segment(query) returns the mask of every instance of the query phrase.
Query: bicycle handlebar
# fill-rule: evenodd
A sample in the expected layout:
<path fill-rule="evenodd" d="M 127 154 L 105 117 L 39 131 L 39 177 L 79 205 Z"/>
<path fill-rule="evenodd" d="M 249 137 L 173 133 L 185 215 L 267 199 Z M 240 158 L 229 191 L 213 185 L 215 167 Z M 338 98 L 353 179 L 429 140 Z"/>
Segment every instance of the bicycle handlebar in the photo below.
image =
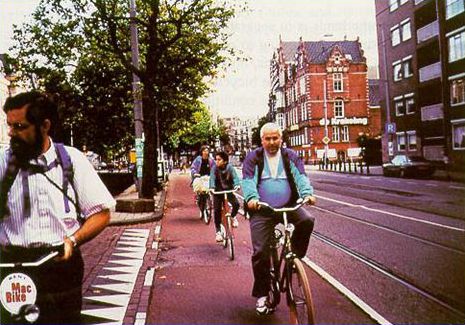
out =
<path fill-rule="evenodd" d="M 51 246 L 46 248 L 50 250 L 48 254 L 40 256 L 36 261 L 30 262 L 22 262 L 4 263 L 0 263 L 0 268 L 26 267 L 37 267 L 45 263 L 51 259 L 59 255 L 63 255 L 64 251 L 64 242 L 59 243 L 51 245 Z"/>
<path fill-rule="evenodd" d="M 235 188 L 236 189 L 228 190 L 220 191 L 216 191 L 212 189 L 210 189 L 210 192 L 216 195 L 226 194 L 233 193 L 239 190 Z"/>
<path fill-rule="evenodd" d="M 302 198 L 298 200 L 297 199 L 297 203 L 295 206 L 291 207 L 274 208 L 267 203 L 266 202 L 258 201 L 258 205 L 260 206 L 264 206 L 274 211 L 275 212 L 290 212 L 295 211 L 305 204 L 306 203 Z"/>

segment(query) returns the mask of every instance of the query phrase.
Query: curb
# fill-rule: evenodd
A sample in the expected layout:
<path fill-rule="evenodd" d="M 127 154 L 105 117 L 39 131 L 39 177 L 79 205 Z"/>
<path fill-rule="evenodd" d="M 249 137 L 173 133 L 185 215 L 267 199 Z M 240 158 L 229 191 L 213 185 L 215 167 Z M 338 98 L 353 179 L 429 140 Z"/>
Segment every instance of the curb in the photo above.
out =
<path fill-rule="evenodd" d="M 164 209 L 166 197 L 166 185 L 165 187 L 160 195 L 160 199 L 157 203 L 158 208 L 154 212 L 144 213 L 120 213 L 125 215 L 125 218 L 111 218 L 109 224 L 110 225 L 129 225 L 133 224 L 149 222 L 158 221 L 162 219 L 164 213 Z M 112 216 L 113 215 L 120 212 L 112 212 Z"/>

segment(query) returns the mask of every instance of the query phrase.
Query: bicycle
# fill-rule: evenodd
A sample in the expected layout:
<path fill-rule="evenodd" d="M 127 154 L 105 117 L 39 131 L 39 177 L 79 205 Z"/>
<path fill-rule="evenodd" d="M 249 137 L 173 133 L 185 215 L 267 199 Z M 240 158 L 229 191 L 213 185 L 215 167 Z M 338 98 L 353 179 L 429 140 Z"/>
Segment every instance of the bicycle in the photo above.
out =
<path fill-rule="evenodd" d="M 200 176 L 200 174 L 194 174 L 193 188 L 196 193 L 196 201 L 201 213 L 199 218 L 207 225 L 209 225 L 212 216 L 213 204 L 210 195 L 208 191 L 209 185 L 209 176 L 203 175 L 205 176 Z M 202 210 L 200 204 L 204 200 L 205 204 Z"/>
<path fill-rule="evenodd" d="M 16 323 L 20 324 L 36 322 L 39 318 L 40 314 L 40 308 L 36 303 L 38 292 L 36 284 L 36 275 L 31 269 L 40 267 L 55 257 L 64 253 L 64 243 L 63 242 L 53 245 L 30 248 L 27 249 L 28 254 L 14 253 L 15 259 L 0 263 L 1 278 L 0 276 L 0 298 L 1 320 L 2 324 Z M 9 253 L 16 252 L 19 248 L 10 246 L 2 247 L 2 253 L 8 251 Z"/>
<path fill-rule="evenodd" d="M 212 194 L 217 195 L 224 195 L 223 205 L 221 211 L 221 230 L 223 237 L 222 244 L 223 248 L 229 248 L 229 256 L 230 260 L 234 260 L 235 256 L 234 239 L 234 231 L 232 225 L 233 219 L 230 212 L 230 206 L 227 197 L 229 193 L 235 193 L 238 189 L 236 188 L 231 190 L 218 191 L 210 190 Z"/>
<path fill-rule="evenodd" d="M 287 221 L 287 213 L 298 209 L 305 203 L 301 198 L 295 207 L 275 208 L 264 202 L 258 202 L 259 205 L 270 209 L 278 213 L 282 213 L 284 229 L 284 233 L 277 227 L 275 227 L 273 239 L 271 245 L 271 266 L 270 270 L 271 278 L 271 289 L 269 295 L 269 306 L 273 311 L 280 302 L 282 292 L 286 294 L 287 304 L 290 310 L 290 324 L 314 324 L 314 310 L 312 297 L 309 282 L 303 265 L 300 259 L 292 252 L 290 240 L 295 226 Z"/>

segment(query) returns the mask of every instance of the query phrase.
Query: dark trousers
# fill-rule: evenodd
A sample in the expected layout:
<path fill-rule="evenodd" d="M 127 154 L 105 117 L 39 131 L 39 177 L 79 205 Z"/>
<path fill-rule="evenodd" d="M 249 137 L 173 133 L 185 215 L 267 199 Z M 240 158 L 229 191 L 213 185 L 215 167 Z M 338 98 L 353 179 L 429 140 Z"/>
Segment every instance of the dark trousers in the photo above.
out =
<path fill-rule="evenodd" d="M 282 214 L 273 212 L 268 209 L 263 208 L 251 214 L 250 222 L 251 237 L 253 249 L 252 263 L 254 278 L 254 282 L 252 294 L 255 297 L 267 296 L 270 289 L 270 246 L 272 237 L 274 234 L 274 228 L 278 223 L 282 222 Z M 308 246 L 310 237 L 314 224 L 314 219 L 305 209 L 301 208 L 296 211 L 287 213 L 288 218 L 288 222 L 294 224 L 295 228 L 291 240 L 292 251 L 300 258 L 305 256 Z"/>
<path fill-rule="evenodd" d="M 1 279 L 11 273 L 24 273 L 31 277 L 37 288 L 37 295 L 36 304 L 40 310 L 40 315 L 37 323 L 42 324 L 81 324 L 82 286 L 84 267 L 83 260 L 80 251 L 76 250 L 70 260 L 66 262 L 55 262 L 52 260 L 38 267 L 34 267 L 6 269 L 1 269 Z M 27 249 L 22 253 L 16 250 L 6 253 L 2 250 L 1 257 L 2 262 L 8 262 L 17 261 L 19 257 L 24 258 L 29 254 Z M 1 314 L 2 324 L 11 322 L 9 313 L 2 309 Z M 29 256 L 26 260 L 35 260 L 36 256 Z"/>
<path fill-rule="evenodd" d="M 214 213 L 215 227 L 217 232 L 220 231 L 221 219 L 221 212 L 224 200 L 224 194 L 220 194 L 222 195 L 214 195 L 213 197 Z M 227 196 L 229 202 L 232 205 L 231 216 L 234 217 L 236 216 L 240 206 L 238 201 L 236 197 L 233 193 L 228 193 Z"/>

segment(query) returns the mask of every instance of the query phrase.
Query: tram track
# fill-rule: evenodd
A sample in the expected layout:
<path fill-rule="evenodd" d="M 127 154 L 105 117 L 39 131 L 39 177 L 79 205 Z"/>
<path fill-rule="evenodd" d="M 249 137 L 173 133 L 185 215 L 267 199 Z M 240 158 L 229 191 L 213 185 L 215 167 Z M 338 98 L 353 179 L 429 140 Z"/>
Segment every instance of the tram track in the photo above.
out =
<path fill-rule="evenodd" d="M 319 232 L 314 231 L 312 236 L 327 245 L 339 250 L 367 266 L 373 269 L 401 285 L 415 292 L 425 298 L 435 303 L 452 312 L 465 320 L 465 312 L 452 305 L 451 303 L 421 288 L 410 281 L 392 272 L 388 268 L 374 260 L 367 257 L 359 253 L 347 246 L 338 242 Z M 307 260 L 306 264 L 314 270 L 316 271 Z"/>

